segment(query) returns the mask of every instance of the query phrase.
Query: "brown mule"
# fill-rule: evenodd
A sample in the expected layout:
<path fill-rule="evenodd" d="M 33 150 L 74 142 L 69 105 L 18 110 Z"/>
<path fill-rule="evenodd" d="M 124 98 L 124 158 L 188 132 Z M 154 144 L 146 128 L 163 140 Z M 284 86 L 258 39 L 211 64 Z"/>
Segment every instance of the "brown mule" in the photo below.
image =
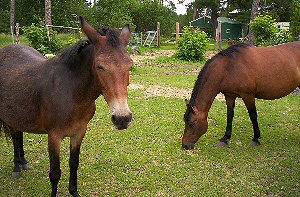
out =
<path fill-rule="evenodd" d="M 60 162 L 60 143 L 66 137 L 70 137 L 70 157 L 69 164 L 70 168 L 69 191 L 72 196 L 79 196 L 77 189 L 77 171 L 79 163 L 80 146 L 87 129 L 87 125 L 95 113 L 95 100 L 102 94 L 107 102 L 112 112 L 112 121 L 118 129 L 127 129 L 132 119 L 132 114 L 127 103 L 127 87 L 129 83 L 129 73 L 133 63 L 125 48 L 131 36 L 131 32 L 127 24 L 121 32 L 108 28 L 98 31 L 88 24 L 82 16 L 80 19 L 83 31 L 90 41 L 81 41 L 63 51 L 62 54 L 48 60 L 36 50 L 30 47 L 22 45 L 10 45 L 0 49 L 0 122 L 4 131 L 12 137 L 14 146 L 14 166 L 13 177 L 19 177 L 21 172 L 21 166 L 25 169 L 30 168 L 24 156 L 23 143 L 23 132 L 42 134 L 48 134 L 48 148 L 50 159 L 50 169 L 49 176 L 52 186 L 51 196 L 56 196 L 58 183 L 61 177 Z"/>

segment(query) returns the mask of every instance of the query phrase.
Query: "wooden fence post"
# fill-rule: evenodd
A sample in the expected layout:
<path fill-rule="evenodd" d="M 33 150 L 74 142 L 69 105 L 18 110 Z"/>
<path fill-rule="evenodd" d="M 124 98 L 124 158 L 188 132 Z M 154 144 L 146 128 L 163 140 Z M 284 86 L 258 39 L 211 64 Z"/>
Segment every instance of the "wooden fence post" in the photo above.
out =
<path fill-rule="evenodd" d="M 16 23 L 16 44 L 20 44 L 20 39 L 19 30 L 20 28 L 19 23 Z"/>
<path fill-rule="evenodd" d="M 180 29 L 180 25 L 179 22 L 176 22 L 176 43 L 178 41 Z"/>
<path fill-rule="evenodd" d="M 157 22 L 157 45 L 159 49 L 160 47 L 160 22 Z"/>

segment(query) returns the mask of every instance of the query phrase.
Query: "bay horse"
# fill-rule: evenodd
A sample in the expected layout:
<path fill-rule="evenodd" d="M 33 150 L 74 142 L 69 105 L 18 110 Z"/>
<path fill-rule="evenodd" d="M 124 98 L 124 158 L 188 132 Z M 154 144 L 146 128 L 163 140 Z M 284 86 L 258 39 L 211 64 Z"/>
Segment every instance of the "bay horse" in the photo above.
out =
<path fill-rule="evenodd" d="M 70 137 L 70 151 L 69 166 L 70 170 L 69 185 L 69 191 L 71 195 L 76 197 L 80 196 L 77 189 L 77 173 L 79 162 L 80 147 L 87 129 L 87 125 L 93 116 L 96 108 L 95 101 L 102 94 L 111 109 L 112 115 L 111 120 L 118 129 L 127 129 L 132 119 L 132 113 L 128 106 L 128 96 L 127 87 L 129 83 L 129 77 L 133 62 L 125 48 L 131 38 L 131 31 L 128 24 L 121 31 L 111 28 L 107 28 L 99 31 L 87 23 L 84 18 L 80 16 L 80 20 L 83 32 L 87 35 L 89 41 L 80 41 L 76 44 L 64 50 L 60 55 L 48 60 L 41 54 L 33 48 L 23 45 L 8 45 L 0 50 L 0 119 L 2 130 L 12 138 L 14 149 L 14 162 L 13 177 L 20 177 L 22 167 L 25 171 L 30 167 L 24 156 L 23 143 L 23 132 L 48 135 L 48 149 L 50 160 L 50 167 L 49 176 L 52 187 L 51 196 L 56 196 L 61 173 L 60 164 L 60 143 L 66 137 Z"/>
<path fill-rule="evenodd" d="M 203 134 L 207 132 L 208 126 L 207 117 L 212 104 L 217 94 L 221 92 L 225 95 L 227 110 L 227 123 L 225 135 L 220 140 L 219 146 L 223 146 L 227 145 L 232 133 L 232 124 L 234 113 L 235 101 L 237 97 L 241 98 L 246 106 L 248 112 L 253 125 L 254 135 L 251 145 L 259 145 L 260 130 L 257 119 L 257 114 L 255 102 L 255 98 L 270 100 L 281 98 L 287 95 L 300 86 L 300 42 L 292 42 L 270 47 L 258 47 L 252 46 L 242 43 L 230 46 L 229 48 L 218 53 L 212 59 L 208 60 L 200 72 L 194 86 L 190 100 L 186 100 L 186 104 L 187 108 L 184 117 L 185 127 L 182 139 L 182 144 L 183 148 L 188 150 L 194 148 L 195 144 Z"/>

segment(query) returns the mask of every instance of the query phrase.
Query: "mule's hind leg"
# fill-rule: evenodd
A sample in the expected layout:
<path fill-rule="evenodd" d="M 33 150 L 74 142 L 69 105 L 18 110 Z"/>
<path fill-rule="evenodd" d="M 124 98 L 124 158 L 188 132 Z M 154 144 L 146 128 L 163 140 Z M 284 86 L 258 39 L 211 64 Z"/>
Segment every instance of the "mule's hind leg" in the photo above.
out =
<path fill-rule="evenodd" d="M 14 169 L 12 175 L 15 178 L 19 178 L 21 175 L 21 165 L 23 169 L 24 170 L 29 170 L 30 168 L 26 159 L 25 158 L 24 149 L 23 136 L 23 132 L 17 131 L 15 130 L 11 132 L 11 136 L 13 141 L 14 149 Z"/>
<path fill-rule="evenodd" d="M 232 133 L 232 123 L 234 115 L 235 101 L 235 99 L 237 98 L 226 95 L 225 96 L 227 108 L 227 124 L 225 134 L 220 140 L 220 141 L 217 146 L 222 147 L 227 145 L 231 137 Z"/>
<path fill-rule="evenodd" d="M 255 98 L 253 97 L 254 98 L 250 97 L 252 98 L 243 98 L 243 100 L 246 106 L 252 123 L 254 132 L 254 138 L 253 138 L 251 143 L 249 144 L 252 146 L 256 146 L 260 145 L 259 139 L 260 135 L 260 130 L 258 124 L 258 119 L 257 112 L 255 104 Z"/>

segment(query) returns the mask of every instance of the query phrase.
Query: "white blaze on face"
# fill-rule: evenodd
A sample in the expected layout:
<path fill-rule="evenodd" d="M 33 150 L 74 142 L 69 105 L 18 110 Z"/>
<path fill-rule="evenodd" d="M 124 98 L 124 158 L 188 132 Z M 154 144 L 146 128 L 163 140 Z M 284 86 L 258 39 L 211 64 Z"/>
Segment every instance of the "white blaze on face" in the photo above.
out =
<path fill-rule="evenodd" d="M 131 112 L 128 105 L 127 99 L 115 99 L 112 101 L 111 102 L 109 106 L 112 113 L 112 115 L 120 117 L 129 116 L 127 115 L 131 114 Z"/>

